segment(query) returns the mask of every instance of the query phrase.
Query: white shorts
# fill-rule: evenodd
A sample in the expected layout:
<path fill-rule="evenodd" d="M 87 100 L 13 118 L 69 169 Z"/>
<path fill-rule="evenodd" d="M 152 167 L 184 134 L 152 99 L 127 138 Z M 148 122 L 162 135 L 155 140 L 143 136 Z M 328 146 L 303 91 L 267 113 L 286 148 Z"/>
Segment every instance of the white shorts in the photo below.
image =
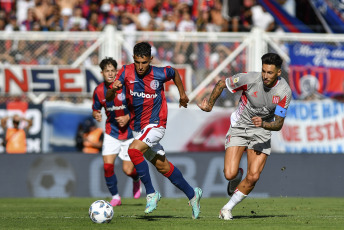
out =
<path fill-rule="evenodd" d="M 144 155 L 147 160 L 150 161 L 154 158 L 156 154 L 163 155 L 161 156 L 165 155 L 165 150 L 164 152 L 163 146 L 161 146 L 159 142 L 163 137 L 165 133 L 165 128 L 160 126 L 158 128 L 156 124 L 148 124 L 144 129 L 139 132 L 137 132 L 133 131 L 134 139 L 136 140 L 140 140 L 145 143 L 151 148 L 145 152 Z"/>
<path fill-rule="evenodd" d="M 125 140 L 119 140 L 105 133 L 104 136 L 103 144 L 102 153 L 103 156 L 110 155 L 117 155 L 118 153 L 119 158 L 124 161 L 131 161 L 131 160 L 128 154 L 128 148 L 134 139 L 133 138 Z"/>

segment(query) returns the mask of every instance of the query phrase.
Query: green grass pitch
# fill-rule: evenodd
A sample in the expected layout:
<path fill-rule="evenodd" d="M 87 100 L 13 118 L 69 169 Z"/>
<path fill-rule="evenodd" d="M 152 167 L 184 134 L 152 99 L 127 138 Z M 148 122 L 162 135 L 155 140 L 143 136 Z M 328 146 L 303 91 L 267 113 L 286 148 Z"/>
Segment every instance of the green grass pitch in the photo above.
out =
<path fill-rule="evenodd" d="M 145 198 L 136 199 L 126 198 L 122 199 L 122 205 L 114 208 L 114 219 L 108 224 L 95 224 L 88 218 L 88 207 L 98 198 L 67 198 L 63 199 L 35 198 L 0 198 L 0 228 L 5 230 L 14 229 L 85 229 L 135 229 L 139 230 L 148 229 L 193 229 L 197 230 L 204 229 L 210 230 L 219 229 L 265 229 L 311 229 L 344 229 L 344 198 L 291 198 L 287 197 L 271 198 L 248 198 L 238 205 L 233 211 L 234 220 L 226 221 L 218 219 L 219 210 L 229 199 L 222 196 L 222 198 L 202 198 L 201 203 L 201 212 L 199 220 L 192 220 L 191 211 L 186 198 L 175 199 L 169 198 L 162 198 L 157 209 L 148 215 L 144 215 Z"/>

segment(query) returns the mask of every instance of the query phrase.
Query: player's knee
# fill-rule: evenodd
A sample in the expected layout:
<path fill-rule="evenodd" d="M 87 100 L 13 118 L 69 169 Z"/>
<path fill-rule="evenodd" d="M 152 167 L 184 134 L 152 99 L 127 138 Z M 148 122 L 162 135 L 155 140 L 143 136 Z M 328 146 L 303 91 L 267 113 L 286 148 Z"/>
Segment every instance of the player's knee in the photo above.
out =
<path fill-rule="evenodd" d="M 247 182 L 248 182 L 253 185 L 255 185 L 259 179 L 260 178 L 260 174 L 258 173 L 248 173 L 246 176 L 246 178 Z"/>
<path fill-rule="evenodd" d="M 224 175 L 227 180 L 233 180 L 236 176 L 238 172 L 238 171 L 227 169 L 225 167 L 224 171 Z"/>

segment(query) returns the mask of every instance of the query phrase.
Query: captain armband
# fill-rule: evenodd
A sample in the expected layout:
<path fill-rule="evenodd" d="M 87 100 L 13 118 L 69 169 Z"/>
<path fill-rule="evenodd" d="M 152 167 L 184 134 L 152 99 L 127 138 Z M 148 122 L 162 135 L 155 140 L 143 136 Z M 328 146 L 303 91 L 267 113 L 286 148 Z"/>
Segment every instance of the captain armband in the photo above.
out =
<path fill-rule="evenodd" d="M 275 109 L 275 115 L 277 115 L 284 118 L 286 115 L 287 109 L 282 107 L 278 105 L 277 105 Z"/>

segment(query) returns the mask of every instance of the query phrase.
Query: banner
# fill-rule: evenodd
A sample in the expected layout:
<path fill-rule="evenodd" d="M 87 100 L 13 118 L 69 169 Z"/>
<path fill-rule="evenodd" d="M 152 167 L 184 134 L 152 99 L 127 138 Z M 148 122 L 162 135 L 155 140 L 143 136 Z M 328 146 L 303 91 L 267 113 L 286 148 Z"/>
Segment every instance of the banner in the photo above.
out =
<path fill-rule="evenodd" d="M 292 16 L 287 13 L 281 6 L 281 5 L 274 0 L 258 0 L 257 2 L 263 6 L 274 18 L 277 24 L 282 27 L 285 32 L 302 33 L 313 33 L 313 31 L 301 21 L 295 17 Z"/>
<path fill-rule="evenodd" d="M 344 33 L 344 23 L 343 19 L 340 14 L 342 14 L 337 10 L 341 10 L 334 7 L 337 7 L 330 2 L 332 1 L 324 0 L 311 0 L 317 10 L 319 11 L 326 21 L 332 32 L 337 33 Z"/>
<path fill-rule="evenodd" d="M 295 43 L 290 45 L 289 46 L 290 61 L 289 70 L 289 82 L 294 98 L 304 99 L 305 98 L 313 93 L 318 93 L 327 97 L 342 97 L 344 93 L 344 48 L 340 47 L 322 44 L 311 44 Z"/>
<path fill-rule="evenodd" d="M 279 132 L 273 132 L 272 141 L 272 152 L 289 153 L 335 153 L 344 154 L 344 104 L 333 100 L 325 99 L 327 100 L 315 101 L 292 101 L 288 109 L 286 118 L 282 130 Z"/>
<path fill-rule="evenodd" d="M 60 66 L 22 66 L 13 65 L 0 67 L 0 93 L 13 94 L 19 94 L 31 92 L 38 93 L 44 92 L 51 93 L 87 93 L 92 94 L 94 89 L 103 79 L 100 73 L 101 69 L 97 66 L 92 66 L 85 68 L 76 68 Z M 187 92 L 191 92 L 192 88 L 191 82 L 192 70 L 189 65 L 179 65 L 174 66 L 179 72 L 184 85 Z M 172 82 L 166 84 L 166 89 L 167 93 L 170 90 Z"/>

